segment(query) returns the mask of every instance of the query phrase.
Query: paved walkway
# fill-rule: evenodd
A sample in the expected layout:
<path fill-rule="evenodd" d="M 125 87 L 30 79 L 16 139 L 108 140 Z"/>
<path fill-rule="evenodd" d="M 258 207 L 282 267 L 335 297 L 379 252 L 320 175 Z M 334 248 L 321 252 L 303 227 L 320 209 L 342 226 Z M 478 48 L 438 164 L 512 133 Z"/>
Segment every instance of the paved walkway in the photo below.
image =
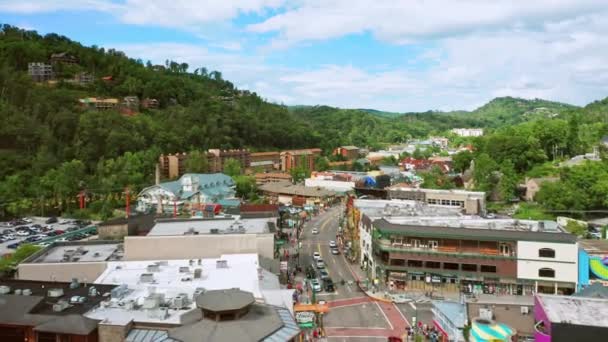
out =
<path fill-rule="evenodd" d="M 362 338 L 367 337 L 380 337 L 401 336 L 405 333 L 406 329 L 409 325 L 408 321 L 395 304 L 376 300 L 369 297 L 359 297 L 357 298 L 345 299 L 328 302 L 330 308 L 342 307 L 346 306 L 357 305 L 368 303 L 373 303 L 378 306 L 390 328 L 364 327 L 329 327 L 324 330 L 327 337 L 336 337 L 351 338 L 358 337 Z"/>

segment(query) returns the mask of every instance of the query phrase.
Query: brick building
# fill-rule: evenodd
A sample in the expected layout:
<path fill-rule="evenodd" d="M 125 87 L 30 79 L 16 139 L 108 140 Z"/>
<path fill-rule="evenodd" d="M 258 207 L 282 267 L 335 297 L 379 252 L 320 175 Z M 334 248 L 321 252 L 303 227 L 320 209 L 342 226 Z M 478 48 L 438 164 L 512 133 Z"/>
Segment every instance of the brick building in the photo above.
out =
<path fill-rule="evenodd" d="M 171 154 L 165 155 L 163 154 L 159 156 L 159 164 L 160 174 L 162 178 L 167 179 L 173 179 L 179 177 L 185 173 L 185 161 L 187 157 L 186 153 L 178 153 L 176 154 Z"/>
<path fill-rule="evenodd" d="M 53 69 L 51 64 L 41 63 L 28 63 L 28 73 L 34 82 L 43 82 L 48 81 L 53 79 L 54 77 Z"/>
<path fill-rule="evenodd" d="M 314 170 L 315 163 L 315 159 L 321 155 L 322 150 L 319 148 L 314 148 L 310 149 L 291 150 L 280 152 L 281 166 L 281 170 L 288 171 L 294 168 L 302 166 L 310 170 Z"/>
<path fill-rule="evenodd" d="M 333 154 L 336 155 L 340 155 L 347 159 L 348 160 L 353 160 L 358 158 L 359 156 L 360 151 L 358 147 L 354 146 L 342 146 L 335 149 L 334 148 Z"/>
<path fill-rule="evenodd" d="M 250 168 L 260 168 L 265 171 L 279 170 L 281 163 L 280 152 L 257 152 L 255 153 L 251 153 L 251 161 Z"/>
<path fill-rule="evenodd" d="M 208 168 L 208 172 L 222 172 L 226 161 L 230 159 L 234 159 L 240 162 L 242 169 L 249 168 L 251 164 L 251 154 L 249 150 L 245 149 L 232 149 L 228 150 L 218 149 L 208 149 L 208 160 L 209 164 Z"/>

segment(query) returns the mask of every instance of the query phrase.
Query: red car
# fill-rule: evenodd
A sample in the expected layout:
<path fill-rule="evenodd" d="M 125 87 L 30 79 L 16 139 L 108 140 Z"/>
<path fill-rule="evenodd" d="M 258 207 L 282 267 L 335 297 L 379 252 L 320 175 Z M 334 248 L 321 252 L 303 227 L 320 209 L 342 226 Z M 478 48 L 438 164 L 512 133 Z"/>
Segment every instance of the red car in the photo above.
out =
<path fill-rule="evenodd" d="M 57 234 L 55 235 L 59 235 L 64 234 L 64 231 L 62 230 L 55 230 L 53 231 Z"/>

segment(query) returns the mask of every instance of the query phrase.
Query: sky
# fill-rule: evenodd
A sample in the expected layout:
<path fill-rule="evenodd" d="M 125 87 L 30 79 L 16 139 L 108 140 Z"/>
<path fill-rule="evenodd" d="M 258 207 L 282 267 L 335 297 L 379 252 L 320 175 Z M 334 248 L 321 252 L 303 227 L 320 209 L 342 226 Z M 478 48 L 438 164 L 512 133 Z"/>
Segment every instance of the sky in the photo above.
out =
<path fill-rule="evenodd" d="M 407 0 L 397 1 L 375 0 L 171 0 L 0 0 L 0 22 L 35 30 L 42 34 L 54 32 L 85 44 L 118 49 L 132 57 L 161 64 L 167 59 L 188 63 L 192 70 L 199 67 L 221 71 L 223 76 L 240 88 L 254 91 L 269 101 L 290 105 L 327 105 L 346 108 L 368 108 L 398 112 L 437 110 L 473 109 L 498 96 L 538 98 L 582 105 L 608 96 L 608 0 Z"/>

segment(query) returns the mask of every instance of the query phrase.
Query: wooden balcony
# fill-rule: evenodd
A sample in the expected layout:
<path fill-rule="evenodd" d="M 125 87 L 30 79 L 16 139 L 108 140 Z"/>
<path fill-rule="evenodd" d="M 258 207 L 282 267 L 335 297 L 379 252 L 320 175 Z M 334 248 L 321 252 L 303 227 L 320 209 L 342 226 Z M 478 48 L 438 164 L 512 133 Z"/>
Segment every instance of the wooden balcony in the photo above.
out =
<path fill-rule="evenodd" d="M 436 247 L 429 246 L 428 244 L 419 244 L 414 246 L 410 243 L 395 243 L 385 239 L 378 239 L 373 242 L 379 249 L 383 251 L 396 253 L 403 252 L 426 253 L 437 254 L 457 255 L 478 256 L 485 256 L 499 258 L 515 258 L 516 256 L 514 252 L 508 253 L 502 253 L 497 248 L 479 247 L 469 247 L 471 246 L 463 247 L 450 245 L 448 246 L 443 246 L 440 244 Z"/>

